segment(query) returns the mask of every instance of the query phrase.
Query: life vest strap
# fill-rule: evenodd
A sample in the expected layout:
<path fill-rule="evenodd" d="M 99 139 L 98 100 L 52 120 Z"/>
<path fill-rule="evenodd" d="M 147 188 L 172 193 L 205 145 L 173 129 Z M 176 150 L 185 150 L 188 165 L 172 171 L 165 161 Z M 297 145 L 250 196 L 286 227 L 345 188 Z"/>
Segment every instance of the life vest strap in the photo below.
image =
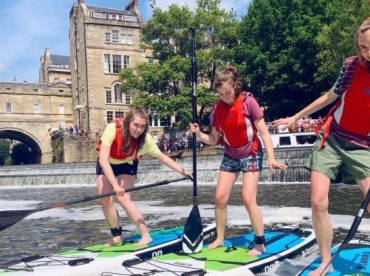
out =
<path fill-rule="evenodd" d="M 321 123 L 315 128 L 315 133 L 318 134 L 319 134 L 323 126 L 325 125 L 325 127 L 323 135 L 320 146 L 320 148 L 324 148 L 325 146 L 326 141 L 329 135 L 332 122 L 334 118 L 334 111 L 340 106 L 341 102 L 339 99 L 332 107 Z"/>

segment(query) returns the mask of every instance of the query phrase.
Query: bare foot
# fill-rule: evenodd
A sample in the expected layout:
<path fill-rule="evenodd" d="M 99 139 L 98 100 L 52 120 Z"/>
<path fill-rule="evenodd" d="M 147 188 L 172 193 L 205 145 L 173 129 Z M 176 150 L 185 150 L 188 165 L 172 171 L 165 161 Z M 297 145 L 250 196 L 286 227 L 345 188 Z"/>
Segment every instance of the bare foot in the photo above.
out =
<path fill-rule="evenodd" d="M 260 255 L 266 251 L 265 248 L 266 247 L 262 244 L 256 244 L 254 248 L 247 253 L 248 256 L 256 256 Z"/>
<path fill-rule="evenodd" d="M 140 247 L 148 245 L 152 240 L 151 236 L 148 234 L 144 234 L 146 235 L 142 235 L 141 239 L 138 241 L 136 245 Z"/>
<path fill-rule="evenodd" d="M 103 245 L 106 247 L 110 247 L 108 246 L 116 245 L 122 243 L 122 241 L 121 236 L 115 236 L 117 237 L 112 237 L 108 242 Z"/>
<path fill-rule="evenodd" d="M 331 265 L 329 265 L 327 269 L 326 269 L 324 273 L 324 270 L 327 264 L 325 264 L 321 263 L 319 267 L 315 270 L 309 273 L 309 276 L 316 276 L 327 275 L 325 274 L 333 272 L 333 266 Z"/>
<path fill-rule="evenodd" d="M 211 250 L 221 246 L 223 246 L 224 241 L 222 240 L 220 240 L 216 239 L 215 241 L 208 246 L 208 250 L 209 249 Z"/>

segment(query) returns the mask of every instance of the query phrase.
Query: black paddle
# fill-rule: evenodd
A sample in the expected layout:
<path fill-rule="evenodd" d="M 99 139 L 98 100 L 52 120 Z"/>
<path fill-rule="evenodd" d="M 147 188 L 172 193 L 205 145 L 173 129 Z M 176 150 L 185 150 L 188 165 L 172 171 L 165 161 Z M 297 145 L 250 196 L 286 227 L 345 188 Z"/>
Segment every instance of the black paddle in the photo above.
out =
<path fill-rule="evenodd" d="M 369 189 L 365 198 L 361 204 L 360 209 L 359 209 L 357 214 L 347 235 L 337 250 L 332 256 L 329 263 L 326 265 L 324 269 L 320 275 L 325 275 L 325 272 L 333 261 L 338 255 L 340 252 L 349 242 L 354 236 L 359 226 L 364 215 L 366 209 L 370 201 L 370 189 Z"/>
<path fill-rule="evenodd" d="M 192 132 L 192 142 L 193 164 L 193 206 L 190 214 L 187 220 L 184 228 L 184 232 L 182 240 L 182 246 L 183 252 L 188 253 L 197 253 L 201 251 L 203 247 L 203 230 L 202 223 L 197 203 L 197 164 L 196 141 L 196 134 Z M 196 95 L 197 75 L 195 51 L 195 29 L 189 28 L 191 35 L 191 70 L 192 92 L 192 122 L 196 124 L 196 116 L 197 112 L 196 101 Z"/>
<path fill-rule="evenodd" d="M 10 210 L 0 211 L 0 231 L 8 228 L 19 221 L 28 216 L 36 212 L 54 208 L 62 207 L 68 205 L 85 202 L 105 197 L 111 196 L 116 194 L 116 192 L 112 192 L 93 196 L 87 196 L 74 200 L 64 202 L 48 206 L 30 210 Z M 169 183 L 176 182 L 188 179 L 187 177 L 183 177 L 178 179 L 170 180 L 166 180 L 150 184 L 133 187 L 127 189 L 124 191 L 129 192 L 139 190 L 152 187 L 169 184 Z"/>

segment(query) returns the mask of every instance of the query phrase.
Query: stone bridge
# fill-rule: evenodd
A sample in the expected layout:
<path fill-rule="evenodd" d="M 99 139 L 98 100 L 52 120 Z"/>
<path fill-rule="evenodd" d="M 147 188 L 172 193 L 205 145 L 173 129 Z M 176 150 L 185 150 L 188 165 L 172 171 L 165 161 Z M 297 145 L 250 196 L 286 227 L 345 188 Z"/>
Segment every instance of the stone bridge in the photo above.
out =
<path fill-rule="evenodd" d="M 13 114 L 1 114 L 0 125 L 0 139 L 8 139 L 20 141 L 32 149 L 34 163 L 41 163 L 43 164 L 52 162 L 52 154 L 50 130 L 56 129 L 59 121 L 53 122 L 41 115 L 37 114 L 28 116 L 28 118 L 24 120 L 24 116 L 19 116 L 22 118 L 17 118 L 17 115 Z"/>

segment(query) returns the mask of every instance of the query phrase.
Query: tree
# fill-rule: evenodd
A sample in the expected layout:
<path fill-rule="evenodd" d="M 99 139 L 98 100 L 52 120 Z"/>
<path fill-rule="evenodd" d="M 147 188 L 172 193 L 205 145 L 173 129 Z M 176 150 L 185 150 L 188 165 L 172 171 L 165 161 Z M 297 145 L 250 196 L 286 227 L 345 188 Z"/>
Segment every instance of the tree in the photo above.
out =
<path fill-rule="evenodd" d="M 323 0 L 254 0 L 249 7 L 247 14 L 242 20 L 240 30 L 241 44 L 234 48 L 234 58 L 240 69 L 244 79 L 244 83 L 252 83 L 252 89 L 265 109 L 265 114 L 268 119 L 272 120 L 278 117 L 290 115 L 302 108 L 332 86 L 345 56 L 355 54 L 353 43 L 354 27 L 369 14 L 369 0 L 353 0 L 349 1 Z"/>
<path fill-rule="evenodd" d="M 9 163 L 10 159 L 10 142 L 5 139 L 0 139 L 0 165 L 4 165 L 8 163 Z"/>
<path fill-rule="evenodd" d="M 210 110 L 217 97 L 212 91 L 212 87 L 216 70 L 230 60 L 232 47 L 237 44 L 237 23 L 234 13 L 219 8 L 220 0 L 198 0 L 195 12 L 190 11 L 188 7 L 181 7 L 177 5 L 171 5 L 166 12 L 157 7 L 154 8 L 152 17 L 144 26 L 142 32 L 143 47 L 152 49 L 154 57 L 157 59 L 157 63 L 151 64 L 140 63 L 134 68 L 126 68 L 121 71 L 120 77 L 123 91 L 129 91 L 135 95 L 134 104 L 144 106 L 161 119 L 176 114 L 178 127 L 186 127 L 191 120 L 191 106 L 190 41 L 189 26 L 196 28 L 196 53 L 197 57 L 199 82 L 197 92 L 199 111 L 199 119 L 202 124 L 207 124 Z"/>

